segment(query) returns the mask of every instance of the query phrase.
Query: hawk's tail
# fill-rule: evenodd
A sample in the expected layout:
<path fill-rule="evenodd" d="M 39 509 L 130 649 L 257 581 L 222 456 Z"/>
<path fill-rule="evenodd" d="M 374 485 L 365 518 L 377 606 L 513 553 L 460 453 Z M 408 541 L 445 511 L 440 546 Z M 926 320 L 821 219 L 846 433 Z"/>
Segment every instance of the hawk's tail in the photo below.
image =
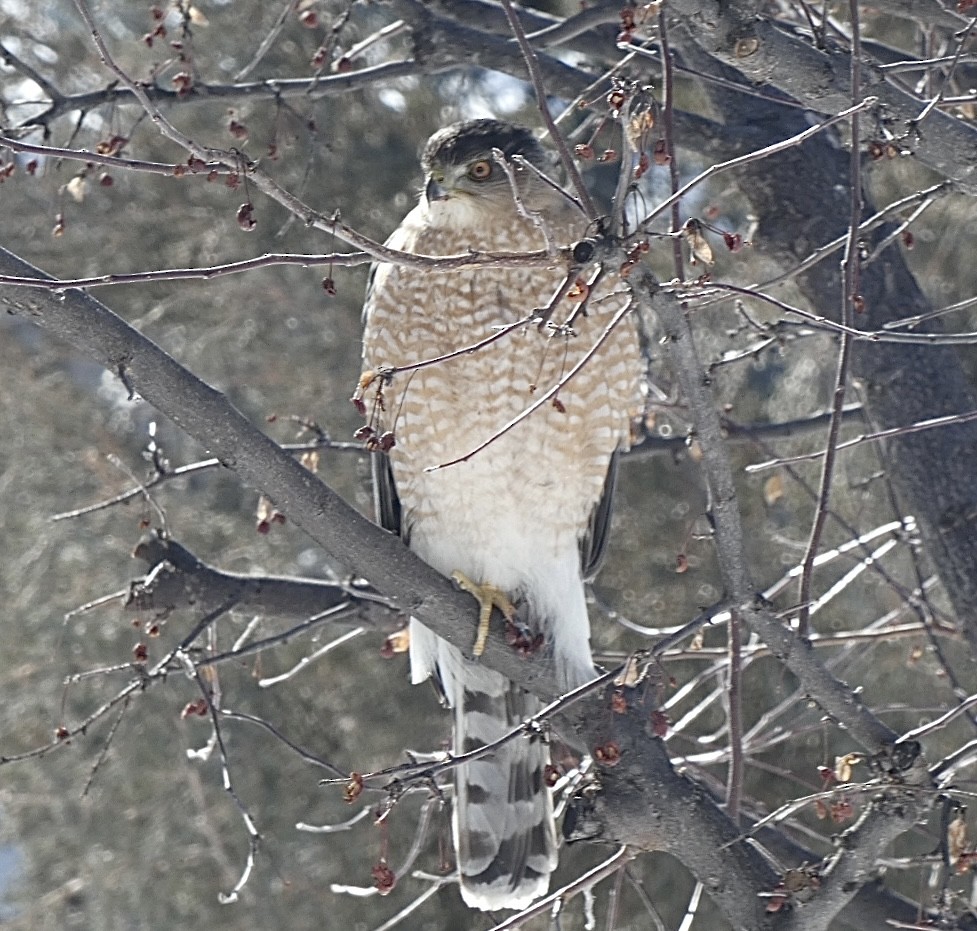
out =
<path fill-rule="evenodd" d="M 540 739 L 520 735 L 486 756 L 457 768 L 453 825 L 463 899 L 469 906 L 486 910 L 521 909 L 546 892 L 558 859 L 551 795 L 544 776 L 549 750 Z M 454 752 L 471 751 L 497 740 L 540 709 L 539 701 L 498 674 L 456 656 L 460 664 L 446 677 L 442 655 L 441 671 L 448 694 L 455 711 Z"/>

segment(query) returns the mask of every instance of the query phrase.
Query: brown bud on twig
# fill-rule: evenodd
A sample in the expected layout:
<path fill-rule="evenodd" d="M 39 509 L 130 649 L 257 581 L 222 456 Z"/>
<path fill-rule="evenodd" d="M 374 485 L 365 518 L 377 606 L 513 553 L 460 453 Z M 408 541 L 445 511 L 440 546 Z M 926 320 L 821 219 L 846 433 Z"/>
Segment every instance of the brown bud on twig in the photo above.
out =
<path fill-rule="evenodd" d="M 242 141 L 247 139 L 249 135 L 249 131 L 246 125 L 233 118 L 228 122 L 228 131 L 234 138 Z"/>
<path fill-rule="evenodd" d="M 311 67 L 315 70 L 318 71 L 324 67 L 328 51 L 327 46 L 323 45 L 317 48 L 310 62 Z"/>
<path fill-rule="evenodd" d="M 620 746 L 614 741 L 608 741 L 606 744 L 595 747 L 593 752 L 593 756 L 596 762 L 607 767 L 614 767 L 620 762 L 621 756 Z"/>
<path fill-rule="evenodd" d="M 396 875 L 384 860 L 380 860 L 371 870 L 371 874 L 378 892 L 382 896 L 386 895 L 393 891 L 396 885 Z"/>
<path fill-rule="evenodd" d="M 651 713 L 651 721 L 652 729 L 655 735 L 660 738 L 664 738 L 667 734 L 670 720 L 667 714 L 659 709 Z"/>
<path fill-rule="evenodd" d="M 193 85 L 193 80 L 191 75 L 187 72 L 179 72 L 170 80 L 177 92 L 178 96 L 185 97 L 191 93 Z"/>
<path fill-rule="evenodd" d="M 361 795 L 364 785 L 363 777 L 359 774 L 355 772 L 350 774 L 350 778 L 344 789 L 344 800 L 347 804 L 353 802 Z"/>
<path fill-rule="evenodd" d="M 208 711 L 208 705 L 206 700 L 201 697 L 194 701 L 187 704 L 182 710 L 180 716 L 182 720 L 195 716 L 202 717 L 207 715 Z"/>

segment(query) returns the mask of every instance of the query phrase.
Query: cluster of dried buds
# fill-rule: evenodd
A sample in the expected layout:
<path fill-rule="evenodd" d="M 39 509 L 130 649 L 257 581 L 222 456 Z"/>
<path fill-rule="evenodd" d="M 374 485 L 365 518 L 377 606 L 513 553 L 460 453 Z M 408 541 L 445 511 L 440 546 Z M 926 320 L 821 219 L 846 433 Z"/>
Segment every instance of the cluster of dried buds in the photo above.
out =
<path fill-rule="evenodd" d="M 618 152 L 612 148 L 607 148 L 597 157 L 594 147 L 591 143 L 583 143 L 575 146 L 574 151 L 575 155 L 582 160 L 586 161 L 595 160 L 601 163 L 607 163 L 615 161 L 618 157 Z"/>
<path fill-rule="evenodd" d="M 507 619 L 505 629 L 505 637 L 507 645 L 515 652 L 524 658 L 531 657 L 543 647 L 546 638 L 540 633 L 535 634 Z"/>
<path fill-rule="evenodd" d="M 355 391 L 350 400 L 361 416 L 367 416 L 366 392 L 372 386 L 374 390 L 370 418 L 372 422 L 360 427 L 354 434 L 354 438 L 363 441 L 366 449 L 371 452 L 387 452 L 396 445 L 395 434 L 391 430 L 379 432 L 374 425 L 378 414 L 386 409 L 383 392 L 386 377 L 383 373 L 371 370 L 367 370 L 361 374 Z"/>
<path fill-rule="evenodd" d="M 366 449 L 371 452 L 377 451 L 382 452 L 387 452 L 396 445 L 395 434 L 391 431 L 385 431 L 381 433 L 377 433 L 376 429 L 369 425 L 364 425 L 354 432 L 354 438 L 363 442 Z"/>
<path fill-rule="evenodd" d="M 626 257 L 620 268 L 619 272 L 622 277 L 627 277 L 638 263 L 642 255 L 647 253 L 650 249 L 650 243 L 646 240 L 640 240 L 626 253 Z"/>
<path fill-rule="evenodd" d="M 617 766 L 621 758 L 621 751 L 618 743 L 613 740 L 594 748 L 593 753 L 594 760 L 599 764 L 606 767 L 612 767 Z"/>
<path fill-rule="evenodd" d="M 658 16 L 661 6 L 661 2 L 650 2 L 637 6 L 625 6 L 620 13 L 621 31 L 618 35 L 616 40 L 618 44 L 630 44 L 638 27 Z"/>

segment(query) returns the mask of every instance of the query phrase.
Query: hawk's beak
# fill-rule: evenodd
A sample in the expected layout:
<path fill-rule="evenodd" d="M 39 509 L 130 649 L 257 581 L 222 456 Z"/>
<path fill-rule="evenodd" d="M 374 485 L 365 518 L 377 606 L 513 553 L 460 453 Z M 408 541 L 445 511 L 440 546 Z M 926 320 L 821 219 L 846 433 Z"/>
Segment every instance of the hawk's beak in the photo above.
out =
<path fill-rule="evenodd" d="M 430 177 L 426 186 L 425 193 L 426 200 L 430 203 L 436 201 L 440 201 L 447 200 L 449 196 L 447 191 L 434 177 Z"/>

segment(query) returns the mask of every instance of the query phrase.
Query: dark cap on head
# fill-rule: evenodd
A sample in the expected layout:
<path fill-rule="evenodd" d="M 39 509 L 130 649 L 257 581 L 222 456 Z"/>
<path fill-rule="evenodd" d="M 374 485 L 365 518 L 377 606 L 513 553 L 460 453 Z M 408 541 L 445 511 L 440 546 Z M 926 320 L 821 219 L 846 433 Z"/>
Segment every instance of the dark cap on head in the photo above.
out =
<path fill-rule="evenodd" d="M 544 168 L 545 156 L 543 148 L 528 128 L 493 119 L 478 119 L 452 124 L 433 134 L 425 145 L 421 159 L 422 168 L 427 173 L 435 163 L 445 166 L 460 166 L 479 158 L 490 158 L 493 149 L 500 149 L 508 159 L 515 155 L 520 155 L 540 169 Z"/>

